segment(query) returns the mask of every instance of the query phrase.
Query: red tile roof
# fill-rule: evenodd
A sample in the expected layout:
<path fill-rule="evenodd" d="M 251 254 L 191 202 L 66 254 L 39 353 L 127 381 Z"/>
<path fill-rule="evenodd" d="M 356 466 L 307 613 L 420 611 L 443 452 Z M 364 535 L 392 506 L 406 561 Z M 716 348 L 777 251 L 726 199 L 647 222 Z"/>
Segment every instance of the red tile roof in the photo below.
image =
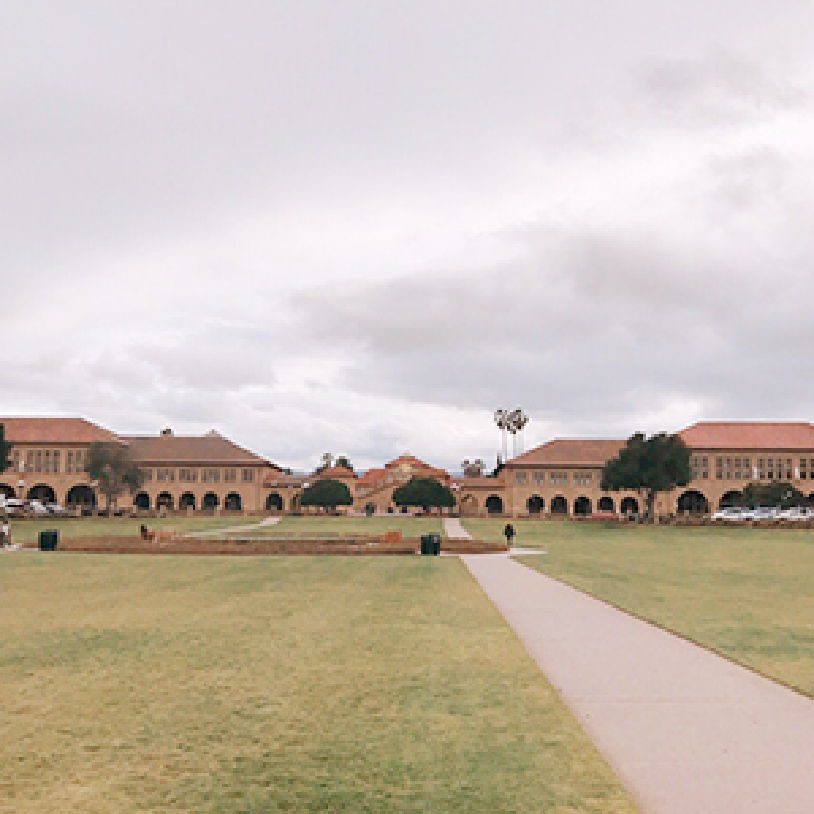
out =
<path fill-rule="evenodd" d="M 236 444 L 214 431 L 202 436 L 183 436 L 169 435 L 147 436 L 122 436 L 123 440 L 128 443 L 137 462 L 147 464 L 179 464 L 202 465 L 269 466 L 279 469 L 276 465 Z"/>
<path fill-rule="evenodd" d="M 626 442 L 622 440 L 598 439 L 554 439 L 507 462 L 506 467 L 538 466 L 602 466 L 607 461 L 615 457 Z"/>
<path fill-rule="evenodd" d="M 313 476 L 316 479 L 355 479 L 356 475 L 353 470 L 347 468 L 342 466 L 333 466 L 319 472 Z"/>
<path fill-rule="evenodd" d="M 452 479 L 453 483 L 465 489 L 500 489 L 505 485 L 502 476 L 494 477 L 478 476 L 480 477 L 456 477 Z"/>
<path fill-rule="evenodd" d="M 773 450 L 814 449 L 814 425 L 804 422 L 698 422 L 677 433 L 690 448 L 713 449 L 737 449 L 747 450 L 768 449 Z"/>
<path fill-rule="evenodd" d="M 88 444 L 96 442 L 117 442 L 121 440 L 116 434 L 81 417 L 68 417 L 43 416 L 39 417 L 0 417 L 0 422 L 4 427 L 6 440 L 13 443 L 74 444 Z"/>
<path fill-rule="evenodd" d="M 358 478 L 358 484 L 371 485 L 378 483 L 386 476 L 387 472 L 385 469 L 379 468 L 373 468 L 368 470 Z"/>

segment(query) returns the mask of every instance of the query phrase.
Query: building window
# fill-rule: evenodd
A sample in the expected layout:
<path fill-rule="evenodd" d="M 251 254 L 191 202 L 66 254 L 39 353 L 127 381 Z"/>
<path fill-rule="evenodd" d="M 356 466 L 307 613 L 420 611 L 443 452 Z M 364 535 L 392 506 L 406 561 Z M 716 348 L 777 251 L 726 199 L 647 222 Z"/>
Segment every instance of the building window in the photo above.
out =
<path fill-rule="evenodd" d="M 720 456 L 716 456 L 716 479 L 723 479 L 723 458 Z"/>
<path fill-rule="evenodd" d="M 745 479 L 752 479 L 751 462 L 751 458 L 742 458 L 742 477 Z"/>
<path fill-rule="evenodd" d="M 532 474 L 532 482 L 535 484 L 540 485 L 545 482 L 545 471 L 534 471 Z"/>
<path fill-rule="evenodd" d="M 516 472 L 516 483 L 519 485 L 526 485 L 527 481 L 527 472 Z"/>
<path fill-rule="evenodd" d="M 236 474 L 236 469 L 232 468 L 224 469 L 224 481 L 232 483 L 236 482 L 237 477 Z"/>
<path fill-rule="evenodd" d="M 695 480 L 698 478 L 699 470 L 699 462 L 697 456 L 691 456 L 690 460 L 691 480 Z"/>
<path fill-rule="evenodd" d="M 252 482 L 254 479 L 254 470 L 252 469 L 244 468 L 242 471 L 242 480 L 245 482 Z M 388 477 L 388 481 L 390 480 Z"/>
<path fill-rule="evenodd" d="M 201 478 L 202 482 L 220 482 L 220 469 L 205 469 L 201 471 Z"/>
<path fill-rule="evenodd" d="M 574 485 L 583 486 L 590 486 L 592 482 L 592 472 L 575 472 L 573 475 L 573 481 Z"/>
<path fill-rule="evenodd" d="M 142 469 L 143 477 L 145 482 L 152 481 L 154 473 L 152 469 Z"/>
<path fill-rule="evenodd" d="M 54 473 L 58 473 L 62 470 L 60 468 L 61 460 L 61 454 L 59 450 L 54 450 L 52 458 L 52 467 Z"/>
<path fill-rule="evenodd" d="M 550 476 L 550 480 L 552 485 L 568 485 L 568 472 L 551 472 Z"/>
<path fill-rule="evenodd" d="M 799 471 L 800 469 L 799 475 L 800 479 L 807 479 L 807 459 L 801 458 L 799 461 Z"/>
<path fill-rule="evenodd" d="M 156 479 L 161 482 L 166 481 L 175 482 L 175 470 L 170 468 L 159 468 L 156 472 Z"/>

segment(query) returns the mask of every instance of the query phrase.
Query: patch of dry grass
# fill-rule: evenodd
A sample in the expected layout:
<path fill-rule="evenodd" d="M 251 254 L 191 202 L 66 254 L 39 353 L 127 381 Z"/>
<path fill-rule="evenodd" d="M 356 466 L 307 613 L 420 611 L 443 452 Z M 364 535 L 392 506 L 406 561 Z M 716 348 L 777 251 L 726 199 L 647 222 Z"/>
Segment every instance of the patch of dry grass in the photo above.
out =
<path fill-rule="evenodd" d="M 724 527 L 613 526 L 584 522 L 531 521 L 514 523 L 517 530 L 516 546 L 544 548 L 546 555 L 519 558 L 532 567 L 692 639 L 766 675 L 780 680 L 814 697 L 814 530 Z M 466 520 L 466 527 L 476 536 L 491 540 L 500 537 L 505 520 Z"/>
<path fill-rule="evenodd" d="M 442 532 L 442 523 L 439 517 L 415 517 L 406 515 L 394 514 L 371 516 L 286 516 L 276 525 L 259 527 L 248 531 L 234 532 L 234 536 L 266 536 L 295 538 L 299 537 L 325 539 L 344 537 L 377 536 L 393 530 L 401 531 L 404 537 L 413 538 L 426 534 Z"/>
<path fill-rule="evenodd" d="M 457 560 L 428 558 L 296 558 L 230 559 L 19 553 L 0 556 L 0 627 L 0 718 L 4 723 L 0 747 L 0 810 L 6 812 L 255 811 L 633 811 L 631 802 L 491 604 Z"/>

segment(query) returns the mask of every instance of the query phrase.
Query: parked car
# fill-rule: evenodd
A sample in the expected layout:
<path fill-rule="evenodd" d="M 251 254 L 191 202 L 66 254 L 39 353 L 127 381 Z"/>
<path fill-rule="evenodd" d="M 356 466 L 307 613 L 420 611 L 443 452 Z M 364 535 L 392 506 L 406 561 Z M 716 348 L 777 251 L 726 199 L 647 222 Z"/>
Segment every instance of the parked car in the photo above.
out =
<path fill-rule="evenodd" d="M 46 507 L 40 500 L 32 499 L 27 502 L 26 509 L 31 513 L 38 515 L 43 515 L 49 513 Z"/>
<path fill-rule="evenodd" d="M 22 516 L 26 513 L 25 503 L 23 500 L 16 498 L 7 498 L 3 505 L 3 509 L 8 516 Z"/>
<path fill-rule="evenodd" d="M 62 515 L 67 513 L 67 509 L 59 503 L 51 502 L 45 504 L 45 507 L 48 513 L 55 515 Z"/>
<path fill-rule="evenodd" d="M 753 510 L 751 519 L 755 521 L 764 521 L 777 519 L 780 510 L 776 507 L 758 507 Z"/>
<path fill-rule="evenodd" d="M 777 516 L 777 519 L 782 520 L 795 522 L 806 521 L 814 519 L 814 513 L 811 509 L 802 507 L 794 507 L 780 511 Z"/>
<path fill-rule="evenodd" d="M 726 507 L 718 510 L 711 515 L 711 519 L 714 521 L 738 522 L 745 519 L 744 515 L 745 510 L 739 507 Z"/>

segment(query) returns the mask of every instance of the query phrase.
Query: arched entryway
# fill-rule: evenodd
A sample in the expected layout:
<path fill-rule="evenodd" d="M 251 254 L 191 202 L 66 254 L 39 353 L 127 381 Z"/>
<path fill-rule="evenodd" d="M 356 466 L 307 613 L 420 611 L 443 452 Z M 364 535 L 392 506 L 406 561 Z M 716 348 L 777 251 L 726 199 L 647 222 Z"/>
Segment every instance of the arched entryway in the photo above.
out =
<path fill-rule="evenodd" d="M 538 515 L 544 510 L 544 499 L 538 495 L 532 495 L 527 502 L 527 510 L 529 514 Z"/>
<path fill-rule="evenodd" d="M 620 507 L 620 512 L 624 515 L 637 515 L 639 512 L 639 504 L 635 497 L 627 496 L 621 500 Z"/>
<path fill-rule="evenodd" d="M 614 501 L 612 497 L 606 495 L 601 497 L 598 502 L 598 510 L 602 512 L 614 512 Z"/>
<path fill-rule="evenodd" d="M 2 494 L 7 498 L 14 498 L 16 493 L 14 489 L 10 486 L 4 483 L 0 483 L 0 494 Z"/>
<path fill-rule="evenodd" d="M 276 492 L 272 492 L 266 497 L 265 507 L 266 511 L 282 511 L 284 506 L 282 495 Z"/>
<path fill-rule="evenodd" d="M 215 493 L 211 492 L 207 492 L 204 496 L 202 504 L 202 508 L 205 510 L 213 510 L 218 508 L 219 502 L 219 498 Z"/>
<path fill-rule="evenodd" d="M 700 515 L 709 513 L 709 503 L 705 495 L 697 490 L 687 490 L 681 494 L 677 502 L 677 510 L 679 514 L 685 514 Z"/>
<path fill-rule="evenodd" d="M 173 510 L 174 502 L 172 495 L 168 492 L 164 491 L 159 494 L 156 499 L 156 508 L 160 510 L 164 509 L 169 510 Z"/>
<path fill-rule="evenodd" d="M 556 495 L 551 501 L 550 508 L 551 514 L 558 515 L 568 515 L 568 503 L 565 497 L 561 495 Z"/>
<path fill-rule="evenodd" d="M 737 490 L 731 490 L 722 495 L 719 501 L 719 508 L 721 509 L 734 507 L 742 505 L 742 493 Z"/>
<path fill-rule="evenodd" d="M 240 494 L 233 492 L 227 493 L 224 503 L 224 509 L 227 511 L 241 511 L 242 507 L 242 502 Z"/>
<path fill-rule="evenodd" d="M 66 498 L 66 505 L 70 507 L 94 508 L 97 502 L 95 493 L 91 487 L 85 484 L 79 484 L 72 487 L 68 492 Z"/>
<path fill-rule="evenodd" d="M 56 495 L 54 489 L 50 486 L 46 484 L 37 484 L 28 491 L 27 498 L 30 500 L 37 500 L 44 504 L 49 503 L 56 503 Z"/>
<path fill-rule="evenodd" d="M 579 496 L 574 503 L 574 514 L 578 516 L 586 516 L 591 514 L 592 510 L 592 504 L 590 499 L 585 496 Z"/>
<path fill-rule="evenodd" d="M 179 508 L 183 510 L 191 509 L 194 510 L 196 505 L 196 501 L 195 496 L 192 492 L 184 492 L 179 499 Z"/>
<path fill-rule="evenodd" d="M 150 510 L 150 497 L 147 492 L 141 491 L 136 494 L 134 498 L 134 505 L 137 509 L 142 510 Z"/>
<path fill-rule="evenodd" d="M 488 496 L 485 502 L 485 508 L 489 514 L 502 514 L 503 510 L 503 500 L 497 495 L 493 494 Z"/>

